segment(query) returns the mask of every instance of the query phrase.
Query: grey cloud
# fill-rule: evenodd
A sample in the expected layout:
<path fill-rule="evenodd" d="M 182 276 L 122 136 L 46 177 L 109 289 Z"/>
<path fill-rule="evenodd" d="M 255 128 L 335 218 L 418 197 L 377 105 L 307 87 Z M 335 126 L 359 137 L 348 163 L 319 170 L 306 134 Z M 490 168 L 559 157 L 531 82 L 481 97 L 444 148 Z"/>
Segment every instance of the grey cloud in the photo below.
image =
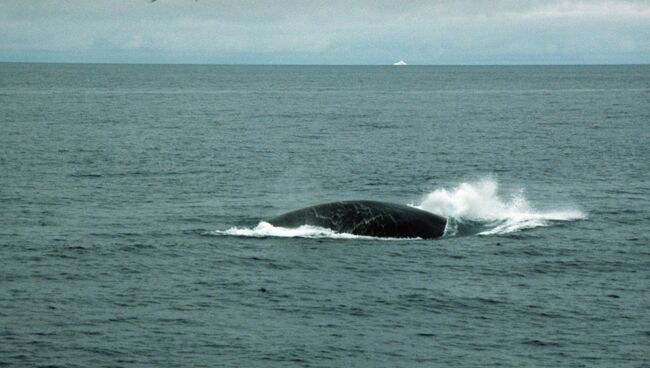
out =
<path fill-rule="evenodd" d="M 100 0 L 96 1 L 68 0 L 55 1 L 35 0 L 27 1 L 5 0 L 0 3 L 0 59 L 29 58 L 31 53 L 47 51 L 71 61 L 109 55 L 112 49 L 124 59 L 136 62 L 158 57 L 186 62 L 255 62 L 360 63 L 384 63 L 401 57 L 415 63 L 591 62 L 649 62 L 650 55 L 650 1 L 594 1 L 588 2 L 542 1 L 340 1 L 311 2 L 290 0 L 258 1 L 158 0 L 152 3 L 145 0 Z"/>

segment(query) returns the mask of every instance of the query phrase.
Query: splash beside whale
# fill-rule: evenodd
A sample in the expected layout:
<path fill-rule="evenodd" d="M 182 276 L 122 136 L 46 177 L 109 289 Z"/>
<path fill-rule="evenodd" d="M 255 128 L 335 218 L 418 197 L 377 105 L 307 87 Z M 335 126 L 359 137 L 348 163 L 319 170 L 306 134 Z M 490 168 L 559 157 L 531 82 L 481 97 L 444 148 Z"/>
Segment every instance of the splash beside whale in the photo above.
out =
<path fill-rule="evenodd" d="M 325 203 L 296 210 L 272 218 L 265 221 L 275 226 L 290 228 L 294 228 L 304 225 L 316 226 L 333 230 L 337 232 L 376 237 L 401 238 L 421 238 L 426 239 L 442 237 L 447 223 L 445 218 L 426 211 L 404 205 L 377 201 L 359 200 Z"/>

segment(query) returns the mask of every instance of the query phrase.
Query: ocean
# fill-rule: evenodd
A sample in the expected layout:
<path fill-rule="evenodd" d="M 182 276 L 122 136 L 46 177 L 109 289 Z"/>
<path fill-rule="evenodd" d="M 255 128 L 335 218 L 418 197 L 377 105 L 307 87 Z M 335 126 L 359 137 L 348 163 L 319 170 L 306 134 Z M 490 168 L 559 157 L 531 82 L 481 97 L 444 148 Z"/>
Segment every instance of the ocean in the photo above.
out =
<path fill-rule="evenodd" d="M 0 71 L 0 366 L 81 367 L 433 367 L 539 366 L 594 367 L 650 367 L 650 66 L 264 66 L 27 64 L 2 63 Z M 449 218 L 444 237 L 437 239 L 384 239 L 343 234 L 316 227 L 278 228 L 263 221 L 284 212 L 324 202 L 358 199 L 379 200 L 414 206 Z"/>

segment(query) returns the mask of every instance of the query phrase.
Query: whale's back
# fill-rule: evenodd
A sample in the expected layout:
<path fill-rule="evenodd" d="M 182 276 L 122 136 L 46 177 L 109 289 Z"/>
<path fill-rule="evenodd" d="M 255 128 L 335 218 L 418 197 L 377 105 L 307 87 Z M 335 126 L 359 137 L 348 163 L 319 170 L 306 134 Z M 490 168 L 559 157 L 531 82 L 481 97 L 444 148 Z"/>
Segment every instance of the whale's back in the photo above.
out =
<path fill-rule="evenodd" d="M 282 227 L 293 228 L 305 225 L 317 226 L 330 229 L 339 232 L 378 237 L 411 238 L 435 238 L 443 235 L 446 224 L 446 218 L 415 208 L 398 204 L 383 202 L 361 200 L 363 201 L 346 201 L 321 204 L 289 212 L 266 221 L 273 225 Z"/>

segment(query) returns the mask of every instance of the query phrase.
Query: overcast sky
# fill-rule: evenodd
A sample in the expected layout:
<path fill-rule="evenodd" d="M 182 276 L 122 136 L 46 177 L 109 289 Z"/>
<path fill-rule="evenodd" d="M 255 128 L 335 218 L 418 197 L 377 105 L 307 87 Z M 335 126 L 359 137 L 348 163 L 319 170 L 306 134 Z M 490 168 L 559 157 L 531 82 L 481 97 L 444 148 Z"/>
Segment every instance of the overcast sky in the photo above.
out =
<path fill-rule="evenodd" d="M 145 0 L 0 0 L 0 61 L 36 61 L 77 62 L 305 64 L 389 64 L 401 59 L 411 64 L 572 64 L 650 63 L 650 0 L 586 1 L 516 1 L 512 0 L 470 1 L 343 0 L 339 1 L 275 0 L 158 0 L 152 3 Z"/>

